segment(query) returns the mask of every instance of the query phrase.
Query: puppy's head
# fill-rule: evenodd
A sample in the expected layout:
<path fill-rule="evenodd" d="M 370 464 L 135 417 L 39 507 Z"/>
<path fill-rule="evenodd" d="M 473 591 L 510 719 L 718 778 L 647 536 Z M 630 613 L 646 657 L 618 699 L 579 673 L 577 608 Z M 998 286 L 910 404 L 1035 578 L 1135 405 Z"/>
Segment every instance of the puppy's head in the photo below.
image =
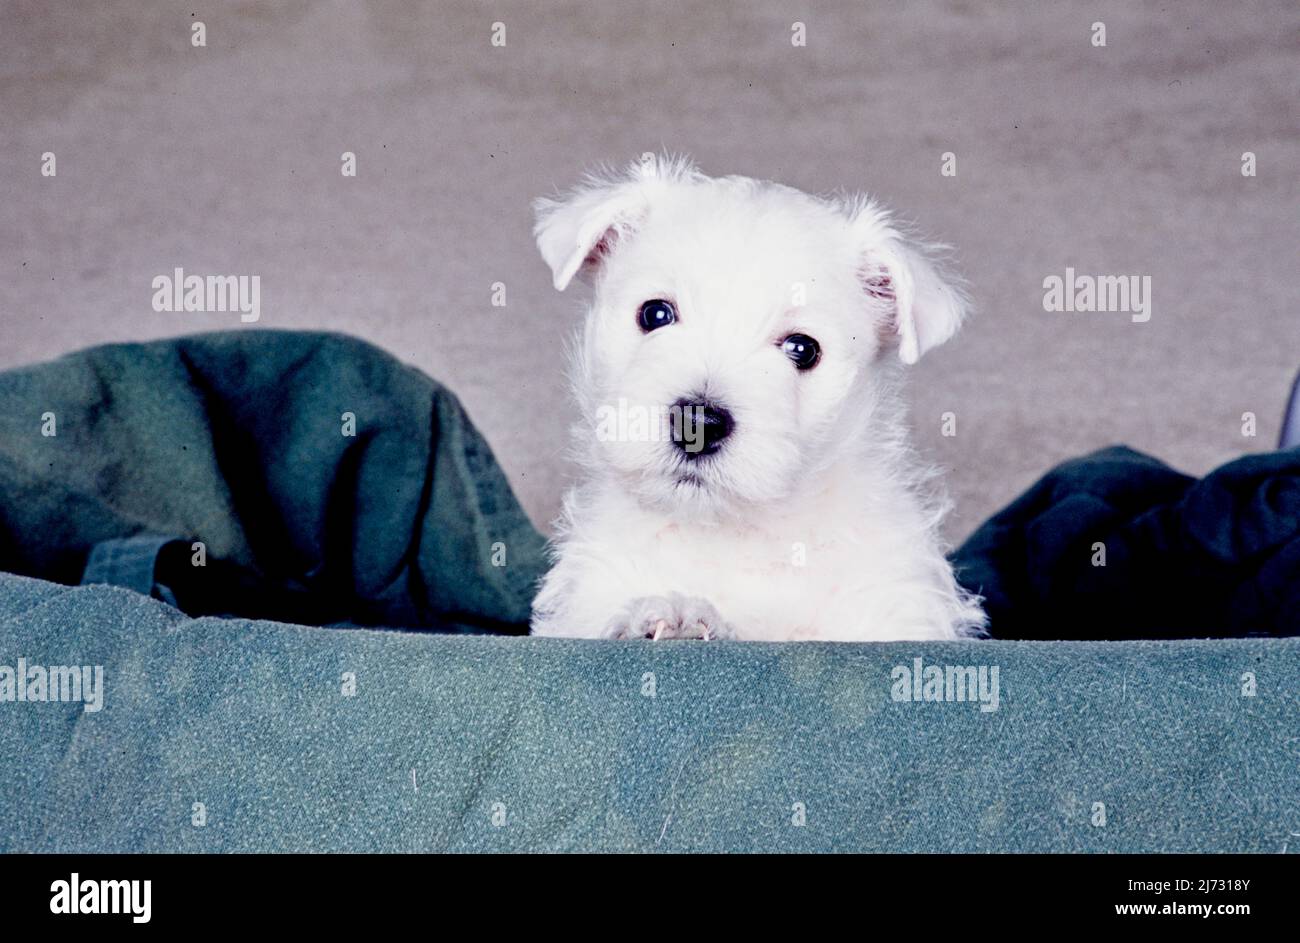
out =
<path fill-rule="evenodd" d="M 823 200 L 780 185 L 740 177 L 708 178 L 683 160 L 646 160 L 619 177 L 593 179 L 564 198 L 537 200 L 536 241 L 560 291 L 577 277 L 592 284 L 593 296 L 576 359 L 575 380 L 582 416 L 577 431 L 587 460 L 619 478 L 643 503 L 662 509 L 718 513 L 792 500 L 802 481 L 831 466 L 850 449 L 870 448 L 870 421 L 895 362 L 910 364 L 954 333 L 966 312 L 962 295 L 941 276 L 923 248 L 908 242 L 881 209 L 865 199 Z"/>

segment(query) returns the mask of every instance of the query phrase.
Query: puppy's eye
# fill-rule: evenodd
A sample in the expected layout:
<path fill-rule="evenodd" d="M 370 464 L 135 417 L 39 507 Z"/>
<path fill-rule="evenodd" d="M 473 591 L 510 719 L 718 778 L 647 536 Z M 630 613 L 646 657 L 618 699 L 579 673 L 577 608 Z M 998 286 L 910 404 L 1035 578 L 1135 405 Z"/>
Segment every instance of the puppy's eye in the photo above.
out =
<path fill-rule="evenodd" d="M 655 299 L 644 302 L 641 306 L 638 313 L 638 323 L 643 332 L 647 333 L 674 323 L 676 319 L 676 313 L 672 304 L 668 301 L 660 299 Z"/>
<path fill-rule="evenodd" d="M 812 369 L 818 362 L 820 355 L 820 345 L 816 340 L 806 335 L 794 334 L 786 338 L 781 345 L 782 350 L 800 371 Z"/>

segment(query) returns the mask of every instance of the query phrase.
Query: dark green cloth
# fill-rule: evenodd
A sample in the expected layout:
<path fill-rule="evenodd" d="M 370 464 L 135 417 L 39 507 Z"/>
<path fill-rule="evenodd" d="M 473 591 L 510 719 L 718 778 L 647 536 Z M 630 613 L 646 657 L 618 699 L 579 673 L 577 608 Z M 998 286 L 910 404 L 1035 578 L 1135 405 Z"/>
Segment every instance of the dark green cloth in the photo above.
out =
<path fill-rule="evenodd" d="M 983 595 L 995 637 L 1011 639 L 1100 639 L 1274 636 L 1300 634 L 1300 448 L 1246 456 L 1223 466 L 1200 480 L 1178 473 L 1157 460 L 1124 447 L 1113 447 L 1064 463 L 1048 473 L 1026 493 L 978 529 L 952 557 L 959 579 L 970 589 Z"/>
<path fill-rule="evenodd" d="M 0 375 L 0 569 L 68 584 L 103 579 L 148 590 L 149 553 L 156 553 L 155 591 L 191 614 L 220 613 L 312 623 L 524 632 L 536 581 L 544 570 L 543 542 L 519 507 L 493 456 L 453 395 L 422 373 L 363 342 L 340 335 L 259 330 L 211 334 L 150 343 L 103 346 Z M 193 541 L 206 544 L 206 567 L 193 567 Z M 355 435 L 345 435 L 345 413 L 355 417 Z"/>

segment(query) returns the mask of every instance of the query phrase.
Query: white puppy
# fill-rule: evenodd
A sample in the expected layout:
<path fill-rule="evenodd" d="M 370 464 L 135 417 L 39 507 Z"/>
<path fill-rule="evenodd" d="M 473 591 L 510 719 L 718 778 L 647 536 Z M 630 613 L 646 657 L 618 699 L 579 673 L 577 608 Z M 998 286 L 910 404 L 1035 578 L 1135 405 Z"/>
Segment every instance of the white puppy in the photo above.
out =
<path fill-rule="evenodd" d="M 929 473 L 911 456 L 898 395 L 901 368 L 954 334 L 966 311 L 963 296 L 937 270 L 926 249 L 908 242 L 878 206 L 864 199 L 823 200 L 780 185 L 741 177 L 708 178 L 684 160 L 646 158 L 621 177 L 595 178 L 562 199 L 537 201 L 536 241 L 560 291 L 580 274 L 592 282 L 594 295 L 575 357 L 574 382 L 579 412 L 574 433 L 584 480 L 567 495 L 550 571 L 533 606 L 532 632 L 543 636 L 845 641 L 954 638 L 977 633 L 984 622 L 978 602 L 957 585 L 937 534 L 943 503 L 927 496 Z"/>

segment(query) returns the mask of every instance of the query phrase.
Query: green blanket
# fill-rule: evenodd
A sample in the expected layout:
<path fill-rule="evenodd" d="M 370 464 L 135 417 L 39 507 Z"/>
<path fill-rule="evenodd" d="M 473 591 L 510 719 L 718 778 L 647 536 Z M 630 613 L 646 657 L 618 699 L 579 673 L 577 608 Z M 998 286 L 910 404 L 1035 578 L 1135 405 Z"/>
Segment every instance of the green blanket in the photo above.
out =
<path fill-rule="evenodd" d="M 160 602 L 114 586 L 73 588 L 0 574 L 0 665 L 103 666 L 100 710 L 76 703 L 0 702 L 0 851 L 537 850 L 1279 851 L 1300 841 L 1300 741 L 1294 698 L 1300 683 L 1300 639 L 1095 643 L 980 642 L 870 645 L 572 641 L 308 628 L 242 620 L 190 619 Z M 901 669 L 911 669 L 932 666 L 997 667 L 998 701 L 897 700 Z"/>

